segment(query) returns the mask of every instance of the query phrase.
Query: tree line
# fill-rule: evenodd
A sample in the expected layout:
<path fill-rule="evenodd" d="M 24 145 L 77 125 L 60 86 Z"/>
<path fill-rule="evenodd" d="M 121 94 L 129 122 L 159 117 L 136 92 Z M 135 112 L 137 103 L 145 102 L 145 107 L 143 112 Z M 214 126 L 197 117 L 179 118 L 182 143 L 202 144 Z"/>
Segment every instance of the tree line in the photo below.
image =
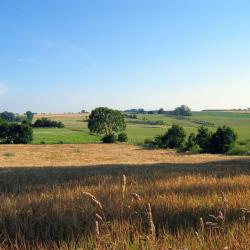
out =
<path fill-rule="evenodd" d="M 232 149 L 235 144 L 237 137 L 237 135 L 233 129 L 227 126 L 218 127 L 216 131 L 214 132 L 209 131 L 207 127 L 201 126 L 198 130 L 197 134 L 191 132 L 186 141 L 186 133 L 183 127 L 177 124 L 173 124 L 167 131 L 165 134 L 156 136 L 153 140 L 147 138 L 144 143 L 145 146 L 153 148 L 165 148 L 176 149 L 179 151 L 190 151 L 198 153 L 222 153 L 220 154 L 228 153 Z"/>

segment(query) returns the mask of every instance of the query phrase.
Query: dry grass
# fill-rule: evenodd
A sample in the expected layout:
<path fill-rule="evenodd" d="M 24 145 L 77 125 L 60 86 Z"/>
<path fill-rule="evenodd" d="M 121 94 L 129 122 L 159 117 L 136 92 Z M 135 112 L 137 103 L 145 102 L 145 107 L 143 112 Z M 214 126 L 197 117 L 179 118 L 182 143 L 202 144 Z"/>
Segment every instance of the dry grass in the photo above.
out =
<path fill-rule="evenodd" d="M 89 113 L 77 114 L 79 113 L 67 114 L 60 113 L 56 114 L 36 114 L 34 117 L 35 119 L 45 117 L 52 119 L 54 118 L 57 119 L 68 119 L 66 118 L 75 119 L 80 119 L 86 117 L 88 117 Z"/>
<path fill-rule="evenodd" d="M 0 160 L 2 168 L 0 170 L 0 242 L 2 248 L 13 249 L 81 249 L 202 249 L 239 249 L 250 250 L 250 221 L 249 214 L 245 212 L 243 221 L 242 208 L 250 209 L 250 158 L 245 158 L 210 155 L 179 155 L 171 151 L 159 150 L 144 150 L 137 147 L 124 145 L 71 145 L 13 146 L 5 145 L 0 147 Z M 221 215 L 220 211 L 226 216 L 222 223 L 218 224 L 223 230 L 211 229 L 206 226 L 206 222 L 211 221 L 211 215 Z M 14 152 L 13 157 L 4 156 L 4 152 Z M 200 226 L 201 217 L 204 222 L 204 227 Z M 224 195 L 222 200 L 221 191 Z"/>
<path fill-rule="evenodd" d="M 163 163 L 174 163 L 178 164 L 183 163 L 201 163 L 231 159 L 233 157 L 217 155 L 200 155 L 202 154 L 194 155 L 187 155 L 178 154 L 173 151 L 159 150 L 150 150 L 130 145 L 116 144 L 112 145 L 102 144 L 71 144 L 67 145 L 63 144 L 64 145 L 0 145 L 0 160 L 1 166 L 9 167 L 38 166 L 80 166 L 106 164 L 140 164 Z M 12 157 L 6 157 L 6 153 L 12 154 Z"/>

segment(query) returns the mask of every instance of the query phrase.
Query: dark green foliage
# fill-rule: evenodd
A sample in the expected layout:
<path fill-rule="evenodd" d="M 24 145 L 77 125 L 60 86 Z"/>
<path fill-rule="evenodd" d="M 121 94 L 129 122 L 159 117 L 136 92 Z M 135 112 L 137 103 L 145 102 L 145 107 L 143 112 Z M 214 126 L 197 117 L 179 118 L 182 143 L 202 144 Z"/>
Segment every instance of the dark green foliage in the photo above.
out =
<path fill-rule="evenodd" d="M 237 137 L 237 135 L 232 128 L 225 126 L 221 127 L 218 127 L 217 130 L 212 136 L 210 140 L 210 152 L 213 153 L 227 153 L 234 145 L 236 141 Z"/>
<path fill-rule="evenodd" d="M 9 122 L 15 122 L 15 118 L 16 118 L 14 113 L 9 112 L 5 111 L 1 113 L 0 112 L 0 117 L 1 119 L 6 121 Z"/>
<path fill-rule="evenodd" d="M 162 148 L 166 148 L 168 147 L 167 144 L 166 139 L 165 141 L 164 135 L 159 135 L 155 136 L 155 137 L 153 141 L 153 145 L 156 147 Z"/>
<path fill-rule="evenodd" d="M 124 132 L 122 132 L 118 134 L 118 141 L 121 142 L 127 142 L 128 138 L 126 133 Z"/>
<path fill-rule="evenodd" d="M 15 118 L 15 122 L 22 122 L 22 123 L 26 121 L 27 121 L 27 117 L 24 115 L 16 115 Z"/>
<path fill-rule="evenodd" d="M 124 116 L 120 111 L 111 109 L 104 107 L 99 107 L 92 111 L 89 117 L 88 126 L 90 132 L 99 134 L 109 136 L 113 135 L 116 132 L 124 131 L 126 128 L 126 124 L 124 118 Z"/>
<path fill-rule="evenodd" d="M 204 127 L 200 127 L 197 134 L 196 139 L 197 144 L 200 146 L 202 152 L 213 153 L 226 153 L 232 149 L 235 143 L 237 138 L 237 134 L 234 131 L 234 130 L 229 127 L 225 126 L 221 127 L 218 127 L 215 133 L 211 133 L 208 129 Z"/>
<path fill-rule="evenodd" d="M 175 114 L 173 115 L 182 116 L 190 116 L 192 115 L 191 110 L 188 106 L 184 105 L 180 105 L 182 106 L 176 108 L 173 113 Z"/>
<path fill-rule="evenodd" d="M 63 128 L 64 126 L 65 125 L 61 122 L 59 121 L 53 121 L 47 118 L 40 118 L 42 119 L 37 119 L 33 125 L 33 126 L 37 128 L 48 127 L 52 127 Z"/>
<path fill-rule="evenodd" d="M 164 110 L 165 109 L 161 108 L 158 110 L 158 114 L 164 114 Z"/>
<path fill-rule="evenodd" d="M 198 132 L 196 136 L 196 141 L 199 146 L 200 147 L 202 152 L 209 152 L 210 150 L 210 144 L 212 133 L 205 127 L 203 126 L 198 129 Z"/>
<path fill-rule="evenodd" d="M 0 142 L 6 144 L 26 144 L 31 142 L 33 138 L 33 132 L 31 127 L 27 124 L 7 123 L 1 123 L 0 126 Z"/>
<path fill-rule="evenodd" d="M 113 143 L 117 142 L 117 136 L 115 134 L 112 134 L 108 135 L 104 135 L 102 138 L 103 143 Z"/>
<path fill-rule="evenodd" d="M 189 136 L 187 141 L 185 145 L 185 150 L 189 150 L 188 151 L 197 146 L 196 137 L 197 136 L 193 133 L 192 132 Z"/>
<path fill-rule="evenodd" d="M 152 148 L 157 147 L 155 145 L 155 141 L 153 139 L 149 138 L 148 138 L 144 140 L 144 146 L 148 148 Z"/>
<path fill-rule="evenodd" d="M 164 135 L 157 135 L 152 142 L 151 145 L 152 146 L 160 148 L 177 148 L 182 147 L 185 141 L 186 134 L 182 126 L 175 124 L 173 124 Z"/>
<path fill-rule="evenodd" d="M 1 120 L 0 125 L 0 141 L 4 140 L 4 139 L 7 135 L 8 130 L 9 126 L 9 124 L 5 121 Z"/>
<path fill-rule="evenodd" d="M 162 136 L 161 143 L 164 146 L 162 147 L 171 148 L 177 148 L 182 146 L 185 140 L 186 134 L 182 126 L 181 126 L 177 124 L 173 124 L 171 128 L 169 128 L 165 135 Z"/>
<path fill-rule="evenodd" d="M 27 117 L 27 120 L 31 123 L 33 119 L 34 115 L 34 113 L 30 111 L 28 111 L 25 113 Z"/>
<path fill-rule="evenodd" d="M 127 113 L 124 114 L 125 118 L 132 119 L 137 119 L 137 115 L 133 114 L 125 114 Z"/>

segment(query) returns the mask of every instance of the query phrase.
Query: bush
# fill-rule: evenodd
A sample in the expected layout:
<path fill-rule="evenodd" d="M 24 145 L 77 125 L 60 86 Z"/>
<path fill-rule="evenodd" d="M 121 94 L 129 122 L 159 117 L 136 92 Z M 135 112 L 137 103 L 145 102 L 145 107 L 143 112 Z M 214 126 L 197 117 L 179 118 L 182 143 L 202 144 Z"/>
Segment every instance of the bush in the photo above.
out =
<path fill-rule="evenodd" d="M 144 141 L 143 145 L 148 148 L 152 148 L 155 147 L 155 141 L 154 140 L 150 138 L 146 138 Z"/>
<path fill-rule="evenodd" d="M 118 135 L 118 141 L 121 142 L 127 142 L 128 138 L 126 133 L 122 132 L 119 134 Z"/>
<path fill-rule="evenodd" d="M 233 146 L 227 153 L 227 154 L 232 155 L 248 155 L 248 149 L 245 147 Z"/>
<path fill-rule="evenodd" d="M 64 126 L 64 124 L 62 122 L 58 121 L 53 121 L 47 118 L 40 118 L 42 119 L 37 119 L 33 125 L 33 126 L 37 128 L 46 127 L 52 127 L 63 128 Z"/>
<path fill-rule="evenodd" d="M 158 141 L 161 147 L 172 148 L 178 148 L 182 146 L 185 140 L 186 135 L 184 130 L 183 127 L 177 124 L 173 124 L 171 128 L 169 128 L 165 135 L 164 135 L 160 138 L 161 137 L 156 138 Z"/>
<path fill-rule="evenodd" d="M 155 147 L 162 148 L 167 148 L 167 144 L 165 140 L 164 139 L 164 135 L 156 135 L 154 139 L 153 144 Z"/>
<path fill-rule="evenodd" d="M 225 126 L 221 127 L 218 127 L 217 130 L 212 136 L 210 140 L 209 152 L 210 151 L 212 153 L 226 153 L 230 150 L 232 149 L 235 144 L 237 137 L 237 135 L 232 128 Z"/>
<path fill-rule="evenodd" d="M 196 136 L 196 142 L 199 146 L 200 147 L 202 152 L 209 152 L 210 150 L 210 143 L 212 134 L 208 129 L 203 126 L 198 129 L 198 134 Z"/>
<path fill-rule="evenodd" d="M 196 149 L 200 147 L 197 145 L 196 139 L 196 135 L 193 133 L 191 133 L 188 138 L 187 142 L 185 143 L 185 147 L 183 148 L 187 151 L 191 151 L 195 149 L 194 148 Z"/>
<path fill-rule="evenodd" d="M 102 138 L 102 142 L 105 143 L 115 143 L 117 140 L 117 136 L 115 134 L 111 134 L 109 135 L 104 135 Z"/>
<path fill-rule="evenodd" d="M 26 144 L 31 142 L 33 138 L 33 133 L 32 129 L 29 125 L 25 124 L 21 124 L 13 123 L 10 124 L 6 123 L 2 123 L 0 126 L 0 142 L 6 144 Z"/>

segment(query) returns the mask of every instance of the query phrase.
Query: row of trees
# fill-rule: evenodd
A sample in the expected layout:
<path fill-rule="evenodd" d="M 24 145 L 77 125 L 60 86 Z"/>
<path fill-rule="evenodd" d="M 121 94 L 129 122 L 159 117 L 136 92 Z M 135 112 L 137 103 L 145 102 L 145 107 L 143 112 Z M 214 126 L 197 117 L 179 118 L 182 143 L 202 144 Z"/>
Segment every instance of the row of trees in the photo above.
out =
<path fill-rule="evenodd" d="M 33 127 L 39 128 L 46 127 L 44 128 L 48 127 L 46 128 L 52 127 L 61 128 L 65 127 L 63 123 L 59 121 L 54 121 L 47 118 L 42 118 L 38 119 L 34 122 Z"/>
<path fill-rule="evenodd" d="M 191 110 L 188 106 L 184 105 L 182 105 L 176 108 L 172 111 L 166 111 L 162 108 L 161 108 L 158 110 L 153 110 L 147 111 L 141 108 L 139 109 L 133 109 L 123 111 L 126 113 L 139 114 L 166 114 L 180 116 L 190 116 L 192 115 L 192 111 Z"/>
<path fill-rule="evenodd" d="M 216 131 L 212 132 L 203 126 L 199 128 L 197 134 L 191 133 L 186 142 L 186 135 L 185 131 L 182 126 L 175 124 L 163 135 L 155 136 L 154 140 L 145 140 L 145 145 L 152 147 L 177 149 L 187 151 L 192 151 L 206 153 L 227 153 L 233 147 L 237 139 L 237 135 L 232 128 L 226 126 L 218 127 Z"/>
<path fill-rule="evenodd" d="M 20 122 L 27 121 L 31 123 L 33 119 L 34 115 L 34 113 L 30 111 L 28 111 L 23 115 L 17 115 L 11 112 L 5 111 L 1 113 L 0 114 L 0 119 L 7 122 Z"/>

